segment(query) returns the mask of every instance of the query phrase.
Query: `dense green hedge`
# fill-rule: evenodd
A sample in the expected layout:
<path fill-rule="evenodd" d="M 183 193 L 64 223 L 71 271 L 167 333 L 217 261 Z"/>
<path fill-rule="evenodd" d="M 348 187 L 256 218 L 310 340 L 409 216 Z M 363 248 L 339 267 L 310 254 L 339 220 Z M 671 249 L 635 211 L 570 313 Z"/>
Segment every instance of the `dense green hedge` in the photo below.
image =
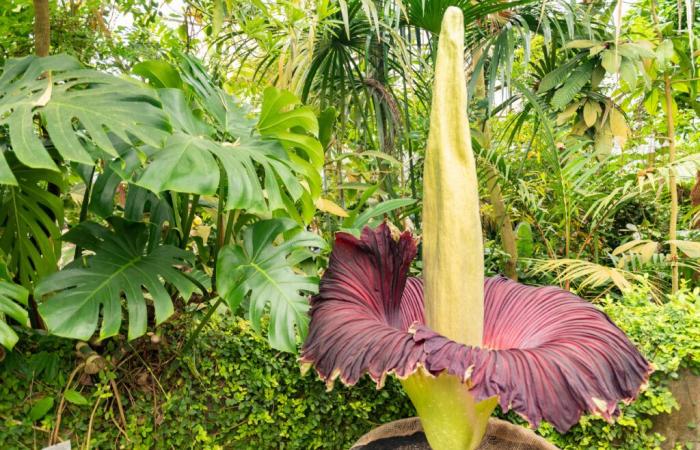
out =
<path fill-rule="evenodd" d="M 167 397 L 146 370 L 132 369 L 132 385 L 120 387 L 127 409 L 129 443 L 121 436 L 112 419 L 117 414 L 112 407 L 106 415 L 100 408 L 90 443 L 97 448 L 113 448 L 116 444 L 128 448 L 212 448 L 271 449 L 284 448 L 311 449 L 315 448 L 334 449 L 347 448 L 351 442 L 378 424 L 415 414 L 409 402 L 393 379 L 380 391 L 366 378 L 357 389 L 348 389 L 338 384 L 331 393 L 311 372 L 302 378 L 295 356 L 270 350 L 266 340 L 254 334 L 243 320 L 214 320 L 211 327 L 203 331 L 192 358 L 180 360 L 178 369 L 168 376 L 169 363 L 158 378 Z M 48 434 L 33 430 L 28 416 L 33 405 L 46 396 L 52 396 L 58 405 L 61 388 L 74 362 L 72 341 L 52 346 L 55 373 L 39 373 L 40 380 L 32 382 L 31 369 L 41 358 L 29 355 L 48 343 L 46 339 L 22 339 L 24 354 L 13 352 L 0 367 L 0 449 L 32 447 L 35 441 L 43 445 Z M 81 393 L 89 402 L 85 405 L 68 404 L 61 426 L 63 436 L 72 438 L 74 447 L 85 438 L 91 409 L 99 392 L 110 396 L 104 373 L 101 380 L 95 377 L 96 386 L 84 386 Z M 167 341 L 159 345 L 158 355 L 148 350 L 150 342 L 135 344 L 155 373 L 155 360 L 167 361 L 176 340 L 183 323 L 163 331 Z M 54 420 L 55 408 L 35 425 L 48 428 Z M 119 348 L 104 350 L 117 353 Z"/>
<path fill-rule="evenodd" d="M 131 344 L 114 340 L 98 351 L 121 363 L 118 370 L 113 368 L 83 379 L 63 414 L 61 436 L 72 439 L 74 448 L 84 443 L 92 410 L 98 397 L 103 397 L 95 413 L 91 442 L 94 448 L 167 448 L 334 449 L 347 448 L 356 438 L 376 425 L 413 414 L 413 409 L 394 380 L 388 380 L 386 388 L 378 392 L 368 379 L 352 390 L 338 385 L 331 393 L 311 374 L 301 378 L 295 357 L 270 350 L 265 340 L 254 334 L 243 320 L 216 319 L 203 333 L 191 358 L 178 358 L 175 351 L 192 325 L 183 320 L 174 322 L 162 330 L 164 340 L 156 345 L 146 338 Z M 662 437 L 651 432 L 651 417 L 671 410 L 677 404 L 664 384 L 683 367 L 700 369 L 700 295 L 683 292 L 662 306 L 651 304 L 646 293 L 638 291 L 626 296 L 623 301 L 608 301 L 602 306 L 653 361 L 657 368 L 649 387 L 636 403 L 623 407 L 623 413 L 614 425 L 596 417 L 586 417 L 564 437 L 545 424 L 538 431 L 564 449 L 652 449 L 661 442 Z M 21 340 L 21 346 L 0 364 L 0 449 L 41 447 L 47 438 L 66 379 L 76 363 L 72 342 L 33 335 Z M 116 378 L 126 408 L 128 443 L 115 424 L 119 422 L 109 383 L 109 377 Z M 47 397 L 55 400 L 44 414 L 38 406 L 48 406 Z"/>

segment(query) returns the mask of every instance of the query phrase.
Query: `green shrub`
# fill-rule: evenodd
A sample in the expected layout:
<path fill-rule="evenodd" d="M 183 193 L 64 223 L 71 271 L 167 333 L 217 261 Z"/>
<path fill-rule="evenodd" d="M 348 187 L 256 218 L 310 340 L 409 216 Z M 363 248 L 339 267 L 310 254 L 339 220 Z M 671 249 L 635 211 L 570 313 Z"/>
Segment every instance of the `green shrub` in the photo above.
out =
<path fill-rule="evenodd" d="M 333 391 L 327 392 L 324 384 L 311 372 L 302 378 L 295 356 L 270 349 L 267 340 L 253 333 L 246 321 L 235 319 L 231 322 L 216 318 L 201 334 L 191 358 L 179 359 L 179 368 L 171 374 L 166 374 L 173 365 L 165 366 L 158 379 L 166 393 L 141 369 L 118 375 L 135 380 L 131 385 L 119 385 L 126 408 L 128 443 L 114 424 L 118 416 L 115 408 L 99 409 L 91 439 L 92 448 L 198 448 L 273 449 L 284 448 L 307 449 L 345 449 L 360 436 L 379 424 L 416 414 L 395 379 L 388 379 L 385 388 L 378 391 L 372 381 L 366 378 L 356 388 L 348 389 L 337 383 Z M 0 366 L 0 449 L 25 448 L 33 443 L 45 444 L 48 435 L 31 427 L 50 428 L 55 418 L 55 409 L 34 424 L 28 418 L 31 409 L 41 398 L 52 397 L 56 406 L 59 402 L 60 391 L 71 368 L 73 342 L 55 339 L 52 349 L 60 375 L 32 382 L 32 368 L 39 358 L 30 354 L 39 350 L 37 339 L 25 338 Z M 69 404 L 63 414 L 61 435 L 73 441 L 74 447 L 85 438 L 91 409 L 97 396 L 111 397 L 106 372 L 94 379 L 95 386 L 83 386 L 81 394 L 88 399 L 89 405 Z M 144 339 L 133 344 L 155 372 L 156 360 L 167 362 L 175 345 L 164 343 L 156 356 L 143 349 L 151 344 Z M 173 323 L 163 335 L 172 343 L 180 339 L 182 324 Z"/>
<path fill-rule="evenodd" d="M 395 379 L 388 379 L 385 389 L 378 391 L 367 377 L 356 388 L 348 389 L 338 383 L 330 393 L 313 374 L 301 377 L 295 356 L 271 350 L 266 340 L 253 332 L 245 321 L 218 317 L 204 330 L 190 357 L 182 358 L 177 352 L 192 326 L 184 321 L 174 321 L 161 330 L 164 341 L 155 346 L 146 337 L 131 344 L 114 339 L 98 350 L 120 368 L 104 370 L 99 376 L 84 377 L 76 390 L 87 402 L 68 403 L 62 417 L 61 436 L 72 440 L 75 448 L 84 443 L 93 406 L 98 397 L 103 397 L 95 415 L 91 440 L 93 448 L 132 448 L 337 449 L 346 448 L 363 433 L 380 424 L 416 414 Z M 612 425 L 597 417 L 587 416 L 566 435 L 559 435 L 546 423 L 537 431 L 563 449 L 653 449 L 662 442 L 663 437 L 651 431 L 653 417 L 670 411 L 678 405 L 666 386 L 683 368 L 700 369 L 700 337 L 699 292 L 682 291 L 662 306 L 651 303 L 646 292 L 637 290 L 617 300 L 607 299 L 601 306 L 632 339 L 657 368 L 646 391 L 632 405 L 622 405 L 622 415 Z M 22 338 L 18 346 L 0 365 L 0 449 L 38 447 L 46 443 L 68 375 L 75 366 L 74 341 L 39 336 L 35 334 Z M 117 381 L 126 410 L 128 443 L 114 423 L 120 423 L 110 387 L 110 377 Z M 43 417 L 29 419 L 33 409 L 45 398 L 53 398 L 53 405 Z M 508 419 L 522 423 L 513 413 Z M 151 370 L 161 385 L 149 374 Z"/>

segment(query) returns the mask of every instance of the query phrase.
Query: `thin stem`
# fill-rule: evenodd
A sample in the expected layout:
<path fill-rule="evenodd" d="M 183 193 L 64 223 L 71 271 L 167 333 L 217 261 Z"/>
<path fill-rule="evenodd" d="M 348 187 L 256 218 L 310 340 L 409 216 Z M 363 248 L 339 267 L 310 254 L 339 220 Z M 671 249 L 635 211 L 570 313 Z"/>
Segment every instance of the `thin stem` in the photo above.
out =
<path fill-rule="evenodd" d="M 191 205 L 184 224 L 183 231 L 183 235 L 180 247 L 183 249 L 185 249 L 189 240 L 189 237 L 196 211 L 200 196 L 196 194 L 192 196 Z"/>
<path fill-rule="evenodd" d="M 216 297 L 216 301 L 212 304 L 206 314 L 201 320 L 194 332 L 190 335 L 185 344 L 182 350 L 181 355 L 187 355 L 196 340 L 203 329 L 207 324 L 223 300 L 224 299 L 220 297 Z"/>
<path fill-rule="evenodd" d="M 84 369 L 86 363 L 80 363 L 70 374 L 66 383 L 65 388 L 61 396 L 58 409 L 57 408 L 56 422 L 53 430 L 50 436 L 49 441 L 49 445 L 53 445 L 58 439 L 59 433 L 62 417 L 62 413 L 64 409 L 65 405 L 65 393 L 71 388 L 72 382 L 75 377 L 77 373 Z"/>
<path fill-rule="evenodd" d="M 170 196 L 172 205 L 174 220 L 175 218 L 175 228 L 182 233 L 182 223 L 179 204 L 179 197 L 177 193 L 171 191 Z"/>
<path fill-rule="evenodd" d="M 226 227 L 224 240 L 224 244 L 226 245 L 231 242 L 233 235 L 234 228 L 240 214 L 240 210 L 234 210 L 228 212 L 228 217 Z"/>
<path fill-rule="evenodd" d="M 673 167 L 675 160 L 675 125 L 673 117 L 673 100 L 671 88 L 671 80 L 667 71 L 664 75 L 664 87 L 666 111 L 667 133 L 667 138 L 669 145 L 669 164 L 670 168 L 669 181 L 669 188 L 671 196 L 671 205 L 669 229 L 669 240 L 675 241 L 677 234 L 678 198 L 675 170 Z M 679 282 L 678 253 L 677 246 L 672 242 L 670 245 L 670 253 L 672 273 L 672 293 L 677 293 Z M 651 0 L 651 13 L 659 40 L 663 39 L 662 33 L 659 27 L 659 18 L 657 14 L 657 5 L 655 0 Z"/>

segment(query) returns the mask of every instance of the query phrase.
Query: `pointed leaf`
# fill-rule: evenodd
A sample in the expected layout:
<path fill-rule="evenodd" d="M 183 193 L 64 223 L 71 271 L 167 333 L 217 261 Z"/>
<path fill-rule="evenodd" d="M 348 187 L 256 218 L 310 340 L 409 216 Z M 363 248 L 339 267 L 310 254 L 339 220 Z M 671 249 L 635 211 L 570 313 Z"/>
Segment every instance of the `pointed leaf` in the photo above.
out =
<path fill-rule="evenodd" d="M 623 140 L 627 138 L 629 131 L 628 125 L 623 113 L 613 106 L 610 110 L 610 128 L 612 132 L 613 136 L 623 139 Z"/>
<path fill-rule="evenodd" d="M 607 50 L 602 53 L 601 63 L 608 73 L 612 74 L 616 74 L 618 72 L 621 62 L 621 55 L 613 50 Z"/>
<path fill-rule="evenodd" d="M 319 198 L 315 203 L 316 206 L 320 211 L 325 212 L 341 217 L 347 217 L 350 215 L 343 208 L 331 200 L 323 198 Z"/>
<path fill-rule="evenodd" d="M 700 242 L 687 241 L 681 240 L 669 240 L 668 242 L 677 246 L 684 254 L 690 258 L 700 258 Z"/>
<path fill-rule="evenodd" d="M 47 415 L 54 405 L 54 399 L 51 397 L 44 397 L 36 402 L 29 412 L 29 417 L 31 421 L 35 422 Z"/>
<path fill-rule="evenodd" d="M 71 389 L 69 389 L 64 392 L 64 396 L 66 400 L 70 403 L 81 406 L 86 405 L 90 402 L 82 395 L 76 391 Z"/>
<path fill-rule="evenodd" d="M 28 314 L 25 308 L 28 304 L 28 291 L 23 287 L 14 283 L 11 276 L 8 271 L 6 264 L 0 253 L 0 345 L 11 350 L 19 339 L 14 330 L 6 323 L 5 317 L 9 317 L 13 319 L 23 326 L 29 326 L 29 321 Z"/>
<path fill-rule="evenodd" d="M 569 42 L 563 47 L 565 48 L 578 49 L 586 49 L 600 44 L 596 41 L 588 40 L 574 40 Z"/>
<path fill-rule="evenodd" d="M 583 113 L 584 120 L 587 126 L 590 127 L 594 125 L 597 119 L 599 114 L 601 113 L 601 109 L 600 105 L 596 102 L 589 100 L 584 104 Z"/>
<path fill-rule="evenodd" d="M 46 189 L 47 182 L 61 187 L 64 182 L 60 173 L 42 169 L 31 169 L 20 164 L 12 157 L 11 166 L 19 186 L 4 188 L 0 194 L 0 250 L 8 256 L 9 266 L 8 270 L 16 275 L 23 286 L 30 288 L 39 278 L 55 271 L 60 254 L 60 224 L 57 220 L 63 220 L 63 200 Z"/>

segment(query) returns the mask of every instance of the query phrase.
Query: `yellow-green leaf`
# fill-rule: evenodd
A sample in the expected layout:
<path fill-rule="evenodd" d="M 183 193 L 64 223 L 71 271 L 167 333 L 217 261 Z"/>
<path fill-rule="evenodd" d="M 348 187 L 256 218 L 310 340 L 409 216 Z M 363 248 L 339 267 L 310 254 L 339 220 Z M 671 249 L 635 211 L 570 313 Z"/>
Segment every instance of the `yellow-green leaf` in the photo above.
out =
<path fill-rule="evenodd" d="M 328 199 L 322 198 L 318 198 L 315 203 L 316 207 L 321 211 L 341 217 L 348 217 L 349 215 L 343 208 L 334 202 Z"/>
<path fill-rule="evenodd" d="M 600 105 L 596 102 L 588 100 L 584 105 L 583 112 L 584 120 L 587 126 L 590 127 L 594 125 L 596 121 L 601 110 Z"/>
<path fill-rule="evenodd" d="M 646 110 L 651 116 L 655 116 L 658 110 L 658 106 L 660 94 L 659 90 L 653 89 L 649 94 L 644 101 L 644 106 Z"/>
<path fill-rule="evenodd" d="M 614 136 L 617 137 L 626 139 L 628 134 L 629 129 L 626 121 L 624 116 L 617 108 L 613 107 L 610 112 L 610 128 Z"/>
<path fill-rule="evenodd" d="M 596 135 L 594 143 L 594 148 L 596 156 L 600 157 L 604 157 L 609 155 L 612 151 L 613 139 L 612 135 L 606 131 L 599 131 Z"/>
<path fill-rule="evenodd" d="M 682 252 L 687 256 L 691 258 L 700 258 L 700 242 L 689 241 L 679 240 L 669 240 L 668 243 L 671 244 L 675 244 L 678 248 Z"/>
<path fill-rule="evenodd" d="M 568 42 L 565 46 L 565 48 L 574 49 L 584 49 L 593 47 L 600 44 L 596 41 L 588 40 L 575 40 Z"/>
<path fill-rule="evenodd" d="M 613 50 L 605 50 L 602 54 L 602 58 L 601 63 L 608 73 L 614 74 L 618 72 L 620 66 L 621 60 L 621 56 Z"/>
<path fill-rule="evenodd" d="M 591 47 L 589 51 L 589 56 L 594 56 L 606 49 L 606 46 L 604 45 L 596 45 L 592 47 Z"/>
<path fill-rule="evenodd" d="M 35 403 L 31 409 L 29 413 L 29 417 L 32 421 L 36 421 L 44 417 L 53 407 L 54 403 L 54 399 L 51 397 L 45 397 Z"/>
<path fill-rule="evenodd" d="M 76 391 L 71 389 L 67 389 L 64 394 L 65 399 L 69 402 L 76 405 L 86 405 L 90 402 L 82 395 Z"/>
<path fill-rule="evenodd" d="M 221 30 L 223 24 L 224 16 L 224 5 L 222 0 L 214 0 L 213 4 L 212 19 L 212 35 L 217 36 Z"/>
<path fill-rule="evenodd" d="M 562 125 L 573 116 L 575 115 L 580 105 L 580 102 L 575 102 L 563 110 L 557 117 L 556 121 L 557 125 Z"/>

